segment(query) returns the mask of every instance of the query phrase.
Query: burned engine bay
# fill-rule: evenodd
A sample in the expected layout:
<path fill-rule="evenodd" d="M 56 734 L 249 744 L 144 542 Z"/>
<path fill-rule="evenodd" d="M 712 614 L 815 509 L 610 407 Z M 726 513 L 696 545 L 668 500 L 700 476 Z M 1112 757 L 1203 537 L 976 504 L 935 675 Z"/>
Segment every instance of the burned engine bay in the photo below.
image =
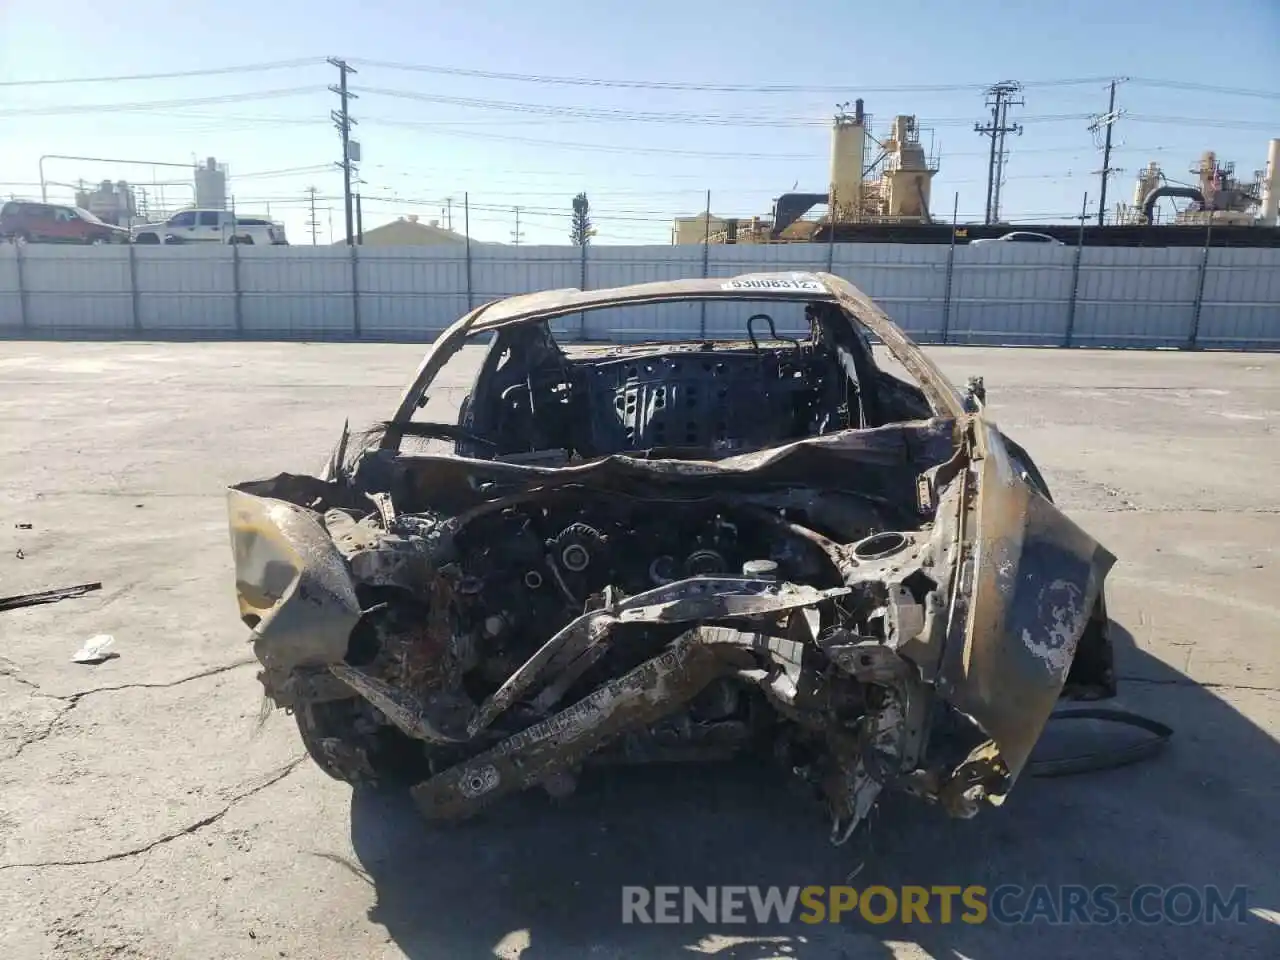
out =
<path fill-rule="evenodd" d="M 494 341 L 452 435 L 434 425 L 387 424 L 384 439 L 342 461 L 324 479 L 289 474 L 232 488 L 229 505 L 242 618 L 250 625 L 267 696 L 294 714 L 311 757 L 334 778 L 406 785 L 429 820 L 465 819 L 506 794 L 536 786 L 561 796 L 608 764 L 714 760 L 752 752 L 810 786 L 828 811 L 833 841 L 844 842 L 888 786 L 926 799 L 961 817 L 1004 799 L 1059 695 L 1107 696 L 1114 688 L 1100 585 L 1111 558 L 1062 517 L 1028 479 L 1035 469 L 977 417 L 935 415 L 920 391 L 877 370 L 865 340 L 837 330 L 817 310 L 809 342 L 613 350 L 566 359 L 542 324 L 512 328 Z M 979 492 L 987 475 L 999 479 L 999 513 L 1014 522 L 998 549 L 980 549 Z M 452 436 L 455 455 L 410 454 L 398 449 L 404 436 Z M 1018 636 L 1015 650 L 993 637 Z"/>

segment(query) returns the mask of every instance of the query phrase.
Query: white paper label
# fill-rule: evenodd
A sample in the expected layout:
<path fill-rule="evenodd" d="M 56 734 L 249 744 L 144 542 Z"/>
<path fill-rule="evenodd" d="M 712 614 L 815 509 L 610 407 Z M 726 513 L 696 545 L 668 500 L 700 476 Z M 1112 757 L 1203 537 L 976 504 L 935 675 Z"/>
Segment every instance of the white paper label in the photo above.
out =
<path fill-rule="evenodd" d="M 800 291 L 821 293 L 826 292 L 826 288 L 817 280 L 809 279 L 793 279 L 774 277 L 765 277 L 761 278 L 740 278 L 728 281 L 720 286 L 723 290 L 739 290 Z"/>

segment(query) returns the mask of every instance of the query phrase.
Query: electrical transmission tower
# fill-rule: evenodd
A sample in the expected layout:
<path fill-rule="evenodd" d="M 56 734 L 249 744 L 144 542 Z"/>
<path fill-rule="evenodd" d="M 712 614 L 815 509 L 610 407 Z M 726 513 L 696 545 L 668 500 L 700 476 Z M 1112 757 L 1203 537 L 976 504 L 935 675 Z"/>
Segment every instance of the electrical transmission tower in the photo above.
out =
<path fill-rule="evenodd" d="M 1097 222 L 1099 226 L 1103 226 L 1106 208 L 1107 186 L 1110 175 L 1121 172 L 1121 168 L 1112 168 L 1110 164 L 1112 145 L 1112 129 L 1117 120 L 1123 115 L 1124 111 L 1116 109 L 1116 89 L 1118 84 L 1128 78 L 1118 78 L 1111 81 L 1109 86 L 1110 92 L 1108 109 L 1105 114 L 1094 115 L 1088 129 L 1096 136 L 1105 127 L 1105 136 L 1103 146 L 1103 160 L 1102 169 L 1094 172 L 1100 174 L 1101 182 Z"/>
<path fill-rule="evenodd" d="M 319 224 L 316 214 L 316 200 L 317 188 L 313 186 L 306 189 L 309 196 L 309 218 L 306 224 L 309 229 L 311 237 L 311 245 L 316 247 Z"/>
<path fill-rule="evenodd" d="M 348 90 L 348 75 L 358 72 L 343 60 L 338 58 L 328 58 L 328 62 L 340 70 L 340 82 L 336 85 L 330 85 L 329 89 L 340 96 L 340 110 L 331 111 L 331 118 L 340 134 L 342 146 L 342 159 L 339 165 L 343 171 L 346 238 L 346 245 L 351 246 L 354 242 L 352 182 L 355 163 L 359 160 L 359 144 L 351 140 L 351 129 L 357 122 L 350 116 L 349 101 L 358 97 Z"/>
<path fill-rule="evenodd" d="M 991 122 L 985 125 L 975 124 L 975 131 L 990 137 L 991 143 L 989 164 L 985 223 L 990 224 L 999 220 L 1000 193 L 1006 159 L 1005 138 L 1009 132 L 1020 136 L 1023 131 L 1021 125 L 1008 123 L 1008 107 L 1013 106 L 1023 106 L 1024 100 L 1012 98 L 1021 92 L 1023 86 L 1016 82 L 1004 82 L 993 85 L 986 92 L 986 104 L 991 110 Z"/>

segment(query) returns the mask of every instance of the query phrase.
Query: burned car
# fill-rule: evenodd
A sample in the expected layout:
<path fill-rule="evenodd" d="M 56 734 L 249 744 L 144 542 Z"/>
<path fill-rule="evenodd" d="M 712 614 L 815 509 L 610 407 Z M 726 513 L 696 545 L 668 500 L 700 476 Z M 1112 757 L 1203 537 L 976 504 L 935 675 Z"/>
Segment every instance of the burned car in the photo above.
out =
<path fill-rule="evenodd" d="M 434 341 L 393 415 L 360 439 L 346 429 L 321 476 L 289 474 L 233 487 L 228 503 L 239 603 L 271 702 L 293 713 L 310 756 L 334 778 L 406 785 L 428 819 L 463 819 L 503 796 L 538 785 L 558 796 L 609 763 L 704 761 L 750 752 L 807 782 L 828 810 L 833 840 L 845 841 L 887 788 L 918 795 L 963 818 L 1006 798 L 1058 701 L 1115 694 L 1103 582 L 1115 558 L 1058 510 L 1030 456 L 984 416 L 981 382 L 959 391 L 868 296 L 841 278 L 818 272 L 650 283 L 612 290 L 558 290 L 492 302 L 468 313 Z M 741 313 L 741 339 L 561 348 L 552 323 L 603 309 L 687 310 L 690 303 Z M 455 423 L 420 418 L 434 380 L 467 340 L 487 337 L 490 344 Z M 773 316 L 788 309 L 808 335 L 782 337 Z"/>

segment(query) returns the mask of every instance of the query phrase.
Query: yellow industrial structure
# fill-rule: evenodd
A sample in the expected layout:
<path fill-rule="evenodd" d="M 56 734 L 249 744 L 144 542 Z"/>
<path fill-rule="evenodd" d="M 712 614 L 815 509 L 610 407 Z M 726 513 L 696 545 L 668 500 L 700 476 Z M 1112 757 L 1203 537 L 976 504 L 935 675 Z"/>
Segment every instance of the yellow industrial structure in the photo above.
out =
<path fill-rule="evenodd" d="M 829 185 L 827 193 L 786 193 L 775 199 L 772 217 L 727 218 L 706 211 L 695 216 L 675 218 L 672 229 L 672 244 L 802 242 L 811 241 L 821 227 L 834 223 L 930 223 L 931 180 L 938 170 L 937 162 L 926 155 L 915 115 L 895 115 L 883 140 L 871 134 L 871 120 L 859 98 L 850 113 L 845 104 L 833 119 Z M 824 205 L 826 213 L 812 218 L 809 211 Z M 867 161 L 873 145 L 876 151 L 874 159 Z"/>
<path fill-rule="evenodd" d="M 1280 205 L 1280 138 L 1269 141 L 1266 169 L 1255 171 L 1252 181 L 1237 180 L 1234 163 L 1219 164 L 1214 151 L 1206 151 L 1190 170 L 1196 177 L 1195 185 L 1169 184 L 1158 162 L 1152 161 L 1137 174 L 1132 204 L 1118 204 L 1115 211 L 1115 222 L 1119 224 L 1154 224 L 1159 220 L 1156 205 L 1164 197 L 1182 198 L 1192 201 L 1174 214 L 1172 225 L 1252 225 L 1275 226 Z"/>

